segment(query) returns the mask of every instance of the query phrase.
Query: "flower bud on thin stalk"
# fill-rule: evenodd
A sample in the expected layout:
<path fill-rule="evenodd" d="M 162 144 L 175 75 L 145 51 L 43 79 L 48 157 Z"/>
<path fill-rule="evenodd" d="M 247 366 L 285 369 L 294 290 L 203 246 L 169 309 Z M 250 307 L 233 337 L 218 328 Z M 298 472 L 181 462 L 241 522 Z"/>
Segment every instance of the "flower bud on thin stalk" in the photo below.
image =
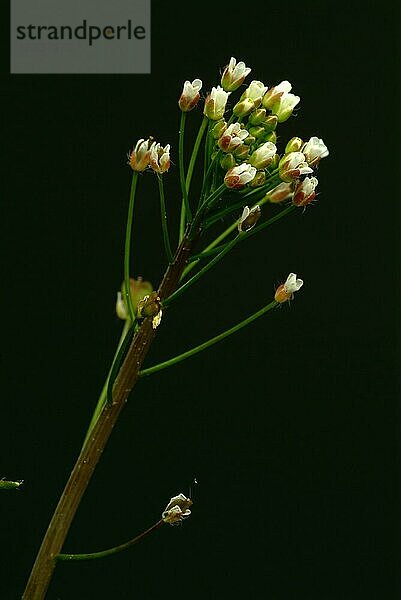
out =
<path fill-rule="evenodd" d="M 227 172 L 224 178 L 224 182 L 227 187 L 233 189 L 241 189 L 255 177 L 257 169 L 249 164 L 243 163 L 239 165 L 234 167 Z"/>
<path fill-rule="evenodd" d="M 292 152 L 283 156 L 279 163 L 279 175 L 281 179 L 285 182 L 290 182 L 298 178 L 302 175 L 306 175 L 311 173 L 314 171 L 308 165 L 305 158 L 304 154 L 300 152 Z"/>
<path fill-rule="evenodd" d="M 204 113 L 206 117 L 213 121 L 217 121 L 223 118 L 229 93 L 225 91 L 219 86 L 211 88 L 212 90 L 208 95 L 205 100 L 204 109 Z"/>
<path fill-rule="evenodd" d="M 303 146 L 302 151 L 305 156 L 307 163 L 312 167 L 316 167 L 319 163 L 321 159 L 326 157 L 329 155 L 329 151 L 323 140 L 313 135 L 307 143 Z"/>
<path fill-rule="evenodd" d="M 304 181 L 297 181 L 294 193 L 293 201 L 292 201 L 295 206 L 305 206 L 311 203 L 314 199 L 316 195 L 315 190 L 318 184 L 318 179 L 315 177 L 305 177 Z"/>
<path fill-rule="evenodd" d="M 140 139 L 137 143 L 134 149 L 128 155 L 128 163 L 135 172 L 141 172 L 145 170 L 149 165 L 151 149 L 155 143 L 152 138 L 147 139 L 149 140 Z"/>
<path fill-rule="evenodd" d="M 300 97 L 290 93 L 284 93 L 277 102 L 275 102 L 271 109 L 273 114 L 277 116 L 279 124 L 286 121 L 292 114 L 295 107 L 300 101 Z"/>
<path fill-rule="evenodd" d="M 246 67 L 245 63 L 241 61 L 237 63 L 235 58 L 231 57 L 229 64 L 225 68 L 221 80 L 221 84 L 224 90 L 228 92 L 232 92 L 239 88 L 245 79 L 247 75 L 251 72 L 250 68 Z"/>
<path fill-rule="evenodd" d="M 189 81 L 185 81 L 183 91 L 178 102 L 179 107 L 181 111 L 185 112 L 189 112 L 196 106 L 199 101 L 200 97 L 200 90 L 202 87 L 202 82 L 200 79 L 196 79 L 191 82 Z"/>
<path fill-rule="evenodd" d="M 150 157 L 150 165 L 154 172 L 161 174 L 165 173 L 169 169 L 170 165 L 170 146 L 168 143 L 164 148 L 158 143 L 151 146 Z"/>
<path fill-rule="evenodd" d="M 292 152 L 300 152 L 304 143 L 302 139 L 298 137 L 292 137 L 288 142 L 285 148 L 285 154 L 288 154 Z"/>
<path fill-rule="evenodd" d="M 176 496 L 171 498 L 168 504 L 162 514 L 162 520 L 166 523 L 172 525 L 177 525 L 190 516 L 191 512 L 189 508 L 193 503 L 191 499 L 186 497 L 184 494 L 181 493 Z"/>
<path fill-rule="evenodd" d="M 237 122 L 229 125 L 222 135 L 218 140 L 218 144 L 219 148 L 225 152 L 231 152 L 245 141 L 245 139 L 250 135 L 246 129 L 242 128 L 240 124 Z"/>
<path fill-rule="evenodd" d="M 288 93 L 291 91 L 292 87 L 291 83 L 285 80 L 276 86 L 273 87 L 268 90 L 263 97 L 262 103 L 265 108 L 271 109 L 275 103 L 279 101 L 281 97 L 284 93 Z"/>
<path fill-rule="evenodd" d="M 250 164 L 259 170 L 263 169 L 269 166 L 271 162 L 277 151 L 276 145 L 270 142 L 265 142 L 260 146 L 253 152 L 248 160 L 249 164 Z"/>
<path fill-rule="evenodd" d="M 296 274 L 290 273 L 285 283 L 280 285 L 277 289 L 275 293 L 275 300 L 279 303 L 283 303 L 292 299 L 293 298 L 293 294 L 301 288 L 303 284 L 303 279 L 297 279 Z"/>

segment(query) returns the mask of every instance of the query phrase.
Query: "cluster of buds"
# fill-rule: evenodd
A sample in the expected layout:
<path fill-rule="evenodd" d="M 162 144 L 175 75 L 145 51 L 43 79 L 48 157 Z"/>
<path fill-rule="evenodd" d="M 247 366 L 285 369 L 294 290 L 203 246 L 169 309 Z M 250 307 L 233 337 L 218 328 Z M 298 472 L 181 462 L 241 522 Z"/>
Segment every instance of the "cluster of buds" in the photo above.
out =
<path fill-rule="evenodd" d="M 273 202 L 280 202 L 292 196 L 297 206 L 303 206 L 313 200 L 317 183 L 316 177 L 307 178 L 305 184 L 301 179 L 312 174 L 322 158 L 329 154 L 323 140 L 313 136 L 306 144 L 299 138 L 294 138 L 288 143 L 282 156 L 278 155 L 276 128 L 290 117 L 301 98 L 291 92 L 292 86 L 290 82 L 285 80 L 269 89 L 263 82 L 254 79 L 245 89 L 232 110 L 232 116 L 227 123 L 224 118 L 229 96 L 241 86 L 251 70 L 243 61 L 238 62 L 232 56 L 228 65 L 224 68 L 220 84 L 206 96 L 203 112 L 209 120 L 215 122 L 211 134 L 215 141 L 215 152 L 219 152 L 219 163 L 225 174 L 222 179 L 228 188 L 239 190 L 248 184 L 252 187 L 262 186 L 273 172 L 277 173 L 283 183 L 269 199 Z M 185 112 L 191 110 L 200 101 L 201 80 L 196 79 L 191 83 L 186 80 L 179 102 L 180 109 Z"/>
<path fill-rule="evenodd" d="M 137 172 L 143 172 L 149 167 L 156 173 L 161 174 L 165 173 L 170 168 L 170 145 L 168 144 L 163 148 L 160 144 L 155 142 L 152 137 L 146 140 L 141 139 L 137 142 L 134 149 L 128 153 L 128 163 L 133 170 Z"/>

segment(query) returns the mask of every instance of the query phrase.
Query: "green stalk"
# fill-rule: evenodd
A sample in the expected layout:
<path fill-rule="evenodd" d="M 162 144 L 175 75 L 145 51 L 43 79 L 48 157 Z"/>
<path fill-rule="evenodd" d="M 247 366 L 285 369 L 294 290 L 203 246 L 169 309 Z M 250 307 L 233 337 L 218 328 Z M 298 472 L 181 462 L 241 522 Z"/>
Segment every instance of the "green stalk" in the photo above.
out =
<path fill-rule="evenodd" d="M 210 269 L 222 259 L 234 246 L 244 234 L 240 233 L 224 247 L 221 252 L 190 279 L 173 293 L 163 301 L 163 307 L 167 307 L 199 279 Z"/>
<path fill-rule="evenodd" d="M 201 123 L 194 145 L 191 155 L 187 174 L 186 179 L 186 186 L 187 194 L 189 194 L 190 186 L 194 169 L 202 139 L 208 122 L 207 116 L 204 116 Z M 185 228 L 185 207 L 184 200 L 182 200 L 180 222 L 180 232 L 179 241 L 181 242 L 184 234 Z"/>
<path fill-rule="evenodd" d="M 185 211 L 185 221 L 191 221 L 192 219 L 191 209 L 190 209 L 187 190 L 185 177 L 184 156 L 184 147 L 185 129 L 186 117 L 187 113 L 182 110 L 181 114 L 179 134 L 179 170 L 181 189 Z"/>
<path fill-rule="evenodd" d="M 128 549 L 142 540 L 149 534 L 159 528 L 164 522 L 161 518 L 158 522 L 148 529 L 131 540 L 112 548 L 97 552 L 80 554 L 59 554 L 55 556 L 56 561 L 80 561 L 97 559 L 107 557 Z"/>
<path fill-rule="evenodd" d="M 154 366 L 140 371 L 139 374 L 140 377 L 148 376 L 156 372 L 174 365 L 206 349 L 238 331 L 251 323 L 279 304 L 275 301 L 272 302 L 231 328 L 212 338 L 200 345 L 170 359 Z"/>
<path fill-rule="evenodd" d="M 83 447 L 84 447 L 101 412 L 106 402 L 107 398 L 107 392 L 109 379 L 113 368 L 114 363 L 124 339 L 130 327 L 131 323 L 128 319 L 125 320 L 123 329 L 117 347 L 115 354 L 113 358 L 111 366 L 97 403 L 91 420 L 84 440 Z"/>
<path fill-rule="evenodd" d="M 204 250 L 205 253 L 212 249 L 219 245 L 230 233 L 236 229 L 238 221 L 235 221 L 227 228 L 208 245 Z M 185 268 L 182 275 L 181 280 L 192 270 L 197 263 L 198 262 L 194 260 Z M 266 196 L 253 206 L 253 207 L 257 205 L 261 206 L 268 202 L 269 198 L 266 194 Z M 269 224 L 271 220 L 268 221 L 250 231 L 248 235 L 260 230 L 260 228 Z M 283 214 L 279 213 L 282 216 L 288 212 L 291 212 L 285 208 L 286 213 L 283 210 Z M 277 215 L 272 222 L 278 220 L 278 215 Z"/>
<path fill-rule="evenodd" d="M 134 171 L 133 174 L 131 186 L 126 231 L 125 246 L 124 257 L 124 284 L 126 305 L 128 310 L 129 318 L 133 324 L 135 320 L 135 311 L 132 302 L 130 290 L 130 263 L 131 241 L 131 237 L 133 217 L 134 206 L 138 176 L 138 172 Z"/>
<path fill-rule="evenodd" d="M 166 253 L 169 265 L 171 264 L 173 259 L 173 254 L 171 248 L 167 223 L 167 219 L 165 203 L 164 188 L 162 176 L 161 173 L 158 177 L 159 192 L 160 200 L 161 215 L 161 219 L 163 238 Z"/>

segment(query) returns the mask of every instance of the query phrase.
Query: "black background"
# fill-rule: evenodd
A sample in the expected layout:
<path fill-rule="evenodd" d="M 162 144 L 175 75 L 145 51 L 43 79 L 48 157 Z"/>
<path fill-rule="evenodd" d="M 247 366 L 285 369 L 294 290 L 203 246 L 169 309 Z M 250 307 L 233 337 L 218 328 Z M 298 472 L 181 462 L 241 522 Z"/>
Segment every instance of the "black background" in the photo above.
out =
<path fill-rule="evenodd" d="M 237 4 L 178 4 L 152 2 L 152 75 L 9 76 L 7 50 L 3 55 L 2 118 L 3 125 L 1 375 L 0 476 L 26 480 L 21 491 L 1 493 L 1 599 L 19 598 L 48 520 L 75 459 L 122 326 L 114 314 L 115 293 L 122 280 L 122 253 L 130 174 L 124 155 L 139 138 L 152 134 L 163 143 L 171 142 L 174 165 L 166 179 L 170 220 L 176 224 L 178 210 L 177 101 L 184 79 L 202 78 L 205 92 L 219 82 L 219 71 L 232 55 L 253 68 L 251 77 L 271 85 L 288 78 L 301 98 L 300 111 L 279 130 L 282 142 L 294 135 L 323 137 L 331 156 L 320 164 L 318 202 L 239 246 L 170 310 L 145 365 L 149 365 L 183 351 L 230 326 L 270 301 L 276 285 L 292 270 L 306 281 L 292 306 L 285 306 L 208 352 L 141 382 L 127 405 L 86 494 L 65 546 L 65 551 L 92 551 L 118 544 L 155 522 L 171 495 L 186 492 L 195 476 L 193 516 L 180 528 L 165 527 L 135 549 L 103 561 L 59 565 L 48 595 L 49 600 L 125 598 L 251 598 L 325 600 L 399 598 L 399 417 L 396 404 L 396 308 L 399 298 L 397 225 L 399 200 L 397 165 L 399 103 L 394 94 L 398 75 L 394 35 L 398 15 L 390 2 Z M 156 187 L 152 174 L 142 176 L 136 215 L 134 272 L 157 284 L 164 268 Z M 190 114 L 189 132 L 199 126 L 201 109 Z"/>

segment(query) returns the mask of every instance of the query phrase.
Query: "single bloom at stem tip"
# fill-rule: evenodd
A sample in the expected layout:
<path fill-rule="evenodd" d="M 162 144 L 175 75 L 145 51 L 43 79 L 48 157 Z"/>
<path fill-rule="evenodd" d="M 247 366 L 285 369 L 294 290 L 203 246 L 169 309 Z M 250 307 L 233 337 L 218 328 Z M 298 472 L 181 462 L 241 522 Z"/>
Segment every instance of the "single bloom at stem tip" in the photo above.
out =
<path fill-rule="evenodd" d="M 162 514 L 162 520 L 166 523 L 172 525 L 176 525 L 180 523 L 185 519 L 190 516 L 191 512 L 189 508 L 193 503 L 191 499 L 186 497 L 184 494 L 181 493 L 176 496 L 172 497 L 169 502 Z"/>
<path fill-rule="evenodd" d="M 292 299 L 294 293 L 300 289 L 304 283 L 302 279 L 298 279 L 296 274 L 290 273 L 287 278 L 286 282 L 280 285 L 276 290 L 274 299 L 279 303 L 283 303 Z"/>

